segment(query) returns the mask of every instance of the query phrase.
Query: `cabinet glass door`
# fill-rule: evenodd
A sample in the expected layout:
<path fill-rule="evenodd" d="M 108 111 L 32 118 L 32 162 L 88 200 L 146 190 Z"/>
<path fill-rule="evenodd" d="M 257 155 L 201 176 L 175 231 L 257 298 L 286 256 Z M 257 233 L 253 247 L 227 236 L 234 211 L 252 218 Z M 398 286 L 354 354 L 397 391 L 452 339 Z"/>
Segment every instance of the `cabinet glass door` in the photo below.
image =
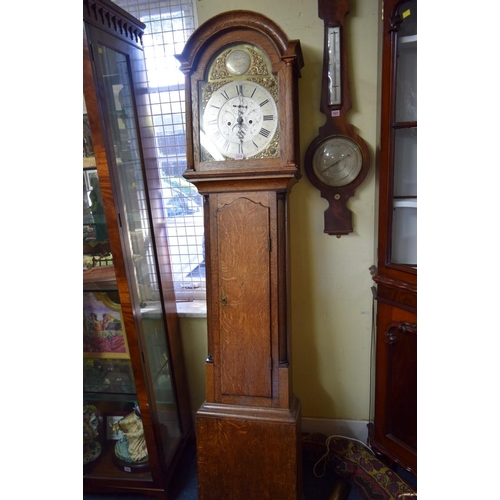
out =
<path fill-rule="evenodd" d="M 127 260 L 134 264 L 128 267 L 128 280 L 132 295 L 138 299 L 135 309 L 135 317 L 140 346 L 145 360 L 145 376 L 152 390 L 149 395 L 150 407 L 159 425 L 165 460 L 168 462 L 181 436 L 181 432 L 170 369 L 170 357 L 165 326 L 157 259 L 150 223 L 148 200 L 142 164 L 139 131 L 133 103 L 134 95 L 130 73 L 130 62 L 127 55 L 99 43 L 97 50 L 97 63 L 104 83 L 101 98 L 105 118 L 110 168 L 120 206 L 119 215 L 123 229 L 122 242 Z"/>
<path fill-rule="evenodd" d="M 96 476 L 117 473 L 118 469 L 113 466 L 115 458 L 115 447 L 119 445 L 119 434 L 114 432 L 110 426 L 132 411 L 137 401 L 136 389 L 129 352 L 128 341 L 121 313 L 121 308 L 109 238 L 107 224 L 87 113 L 85 97 L 83 103 L 83 401 L 84 438 L 83 451 L 84 473 L 91 473 Z"/>
<path fill-rule="evenodd" d="M 392 243 L 391 262 L 398 264 L 402 264 L 416 267 L 417 263 L 417 4 L 416 0 L 410 0 L 401 4 L 395 13 L 398 27 L 395 36 L 396 49 L 394 54 L 395 82 L 396 87 L 393 117 L 392 133 L 393 137 L 393 168 L 394 174 L 392 228 Z"/>

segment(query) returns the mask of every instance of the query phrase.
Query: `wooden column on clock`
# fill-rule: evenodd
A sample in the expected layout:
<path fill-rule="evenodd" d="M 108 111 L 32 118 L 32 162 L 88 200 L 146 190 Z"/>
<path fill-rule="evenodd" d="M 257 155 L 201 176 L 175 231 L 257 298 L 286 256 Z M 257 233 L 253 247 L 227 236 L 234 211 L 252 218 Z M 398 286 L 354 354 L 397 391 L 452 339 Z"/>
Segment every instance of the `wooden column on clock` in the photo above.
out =
<path fill-rule="evenodd" d="M 206 365 L 206 400 L 197 413 L 196 426 L 199 500 L 248 498 L 289 500 L 302 498 L 301 463 L 301 426 L 300 403 L 292 391 L 289 305 L 288 232 L 288 194 L 300 176 L 298 168 L 298 80 L 303 63 L 299 40 L 289 40 L 280 27 L 264 16 L 250 11 L 233 11 L 221 14 L 207 21 L 193 33 L 179 59 L 186 78 L 187 152 L 188 166 L 184 176 L 196 185 L 205 200 L 205 247 L 207 278 L 208 351 Z M 213 146 L 207 145 L 210 123 L 219 127 L 212 136 Z M 267 111 L 262 111 L 271 99 L 275 102 Z M 211 122 L 203 117 L 211 112 Z"/>

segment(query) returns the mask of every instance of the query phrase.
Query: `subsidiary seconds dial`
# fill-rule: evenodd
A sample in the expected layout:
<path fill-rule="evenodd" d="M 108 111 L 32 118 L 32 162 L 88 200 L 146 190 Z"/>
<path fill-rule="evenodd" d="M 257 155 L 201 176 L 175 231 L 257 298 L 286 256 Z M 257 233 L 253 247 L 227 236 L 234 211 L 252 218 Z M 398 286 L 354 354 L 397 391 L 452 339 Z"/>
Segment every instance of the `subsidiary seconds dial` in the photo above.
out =
<path fill-rule="evenodd" d="M 221 155 L 234 159 L 243 159 L 252 157 L 263 151 L 270 144 L 277 130 L 278 114 L 276 103 L 270 93 L 262 86 L 254 82 L 241 80 L 229 83 L 222 86 L 212 94 L 205 107 L 202 118 L 201 134 L 202 144 L 214 157 Z"/>

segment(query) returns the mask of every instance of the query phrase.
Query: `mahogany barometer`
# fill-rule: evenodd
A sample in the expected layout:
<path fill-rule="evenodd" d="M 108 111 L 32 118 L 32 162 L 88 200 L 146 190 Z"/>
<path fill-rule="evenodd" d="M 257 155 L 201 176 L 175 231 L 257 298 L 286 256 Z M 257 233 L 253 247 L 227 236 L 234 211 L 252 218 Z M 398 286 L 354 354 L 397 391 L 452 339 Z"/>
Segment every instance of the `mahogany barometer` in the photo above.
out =
<path fill-rule="evenodd" d="M 349 11 L 349 0 L 318 0 L 318 15 L 324 22 L 324 52 L 320 109 L 326 117 L 326 122 L 319 130 L 318 136 L 312 141 L 305 155 L 305 171 L 310 181 L 320 192 L 322 197 L 328 200 L 329 205 L 324 215 L 324 232 L 338 237 L 352 232 L 352 215 L 347 206 L 348 199 L 353 196 L 356 188 L 362 183 L 368 173 L 370 162 L 369 150 L 363 139 L 355 132 L 354 128 L 347 120 L 347 113 L 351 108 L 348 69 L 344 32 L 344 17 Z"/>
<path fill-rule="evenodd" d="M 199 496 L 200 500 L 228 498 L 268 498 L 288 500 L 301 498 L 300 463 L 300 403 L 291 388 L 288 247 L 288 194 L 300 176 L 298 165 L 298 81 L 303 64 L 300 41 L 289 39 L 280 27 L 266 16 L 250 11 L 237 10 L 220 14 L 207 21 L 193 33 L 179 59 L 186 78 L 187 166 L 184 176 L 196 185 L 205 200 L 205 234 L 207 281 L 208 351 L 206 365 L 206 400 L 197 413 L 197 445 Z"/>

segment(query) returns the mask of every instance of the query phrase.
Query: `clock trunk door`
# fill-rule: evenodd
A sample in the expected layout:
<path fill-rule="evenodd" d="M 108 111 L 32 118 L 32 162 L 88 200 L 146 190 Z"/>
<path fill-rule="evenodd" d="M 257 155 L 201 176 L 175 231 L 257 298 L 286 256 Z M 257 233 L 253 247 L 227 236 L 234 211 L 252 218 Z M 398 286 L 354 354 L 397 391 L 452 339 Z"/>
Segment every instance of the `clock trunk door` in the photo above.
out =
<path fill-rule="evenodd" d="M 270 237 L 271 225 L 270 208 L 267 203 L 267 195 L 247 193 L 241 196 L 233 194 L 222 194 L 218 196 L 217 217 L 217 262 L 219 311 L 218 348 L 219 360 L 218 367 L 220 379 L 219 395 L 223 402 L 229 402 L 237 398 L 272 398 L 272 392 L 272 331 L 270 278 L 272 270 Z"/>

